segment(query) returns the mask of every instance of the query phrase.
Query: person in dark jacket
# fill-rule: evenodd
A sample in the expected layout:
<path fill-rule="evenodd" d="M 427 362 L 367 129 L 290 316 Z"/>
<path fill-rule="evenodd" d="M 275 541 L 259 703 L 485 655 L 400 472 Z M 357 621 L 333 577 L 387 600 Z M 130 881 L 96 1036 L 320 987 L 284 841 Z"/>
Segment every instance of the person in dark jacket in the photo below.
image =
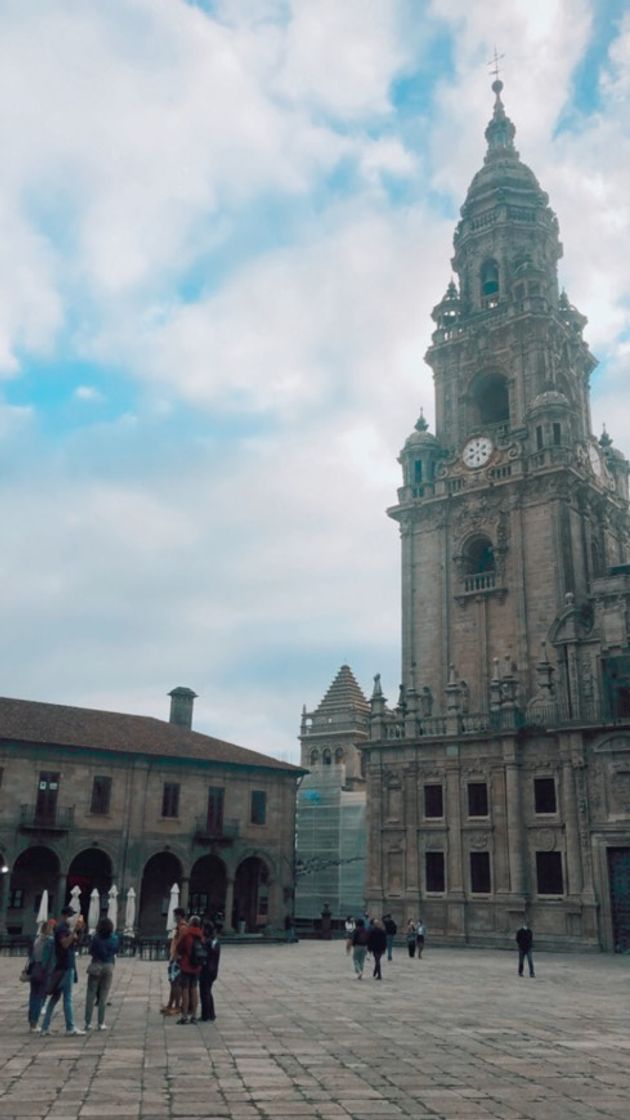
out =
<path fill-rule="evenodd" d="M 388 961 L 392 961 L 393 958 L 392 953 L 395 936 L 397 932 L 397 925 L 390 914 L 388 914 L 383 916 L 383 927 L 385 932 L 387 945 L 387 957 Z"/>
<path fill-rule="evenodd" d="M 522 925 L 518 930 L 516 934 L 516 941 L 518 948 L 519 959 L 518 962 L 518 975 L 523 977 L 523 967 L 525 958 L 527 959 L 530 978 L 535 976 L 532 953 L 533 943 L 533 936 L 532 931 L 528 926 L 525 920 Z"/>
<path fill-rule="evenodd" d="M 214 1021 L 216 1017 L 212 991 L 212 987 L 218 976 L 220 955 L 219 931 L 212 922 L 206 921 L 203 925 L 203 934 L 206 951 L 206 961 L 202 966 L 199 978 L 199 991 L 201 1007 L 201 1021 Z"/>
<path fill-rule="evenodd" d="M 370 930 L 368 934 L 368 951 L 372 953 L 374 960 L 373 978 L 382 980 L 381 967 L 381 958 L 386 949 L 387 945 L 386 933 L 382 925 L 378 919 L 374 919 Z"/>
<path fill-rule="evenodd" d="M 87 981 L 85 1015 L 85 1030 L 90 1031 L 95 1002 L 97 1007 L 97 1022 L 99 1031 L 107 1029 L 105 1022 L 105 1014 L 108 996 L 112 981 L 116 954 L 119 947 L 119 942 L 110 919 L 104 918 L 99 921 L 94 936 L 90 939 L 89 949 L 91 960 L 87 970 Z"/>

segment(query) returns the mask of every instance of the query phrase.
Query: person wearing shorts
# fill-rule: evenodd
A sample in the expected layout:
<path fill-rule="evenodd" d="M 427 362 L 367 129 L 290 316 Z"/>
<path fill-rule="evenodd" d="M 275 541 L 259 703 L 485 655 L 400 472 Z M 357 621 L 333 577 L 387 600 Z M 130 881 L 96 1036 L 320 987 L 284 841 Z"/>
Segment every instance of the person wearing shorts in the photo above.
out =
<path fill-rule="evenodd" d="M 197 1022 L 197 1013 L 199 998 L 199 976 L 201 972 L 201 964 L 195 964 L 192 958 L 195 951 L 193 947 L 196 941 L 202 944 L 203 938 L 200 918 L 194 914 L 190 919 L 186 930 L 179 939 L 177 947 L 181 972 L 180 979 L 182 994 L 182 1009 L 181 1017 L 176 1021 L 180 1025 Z"/>

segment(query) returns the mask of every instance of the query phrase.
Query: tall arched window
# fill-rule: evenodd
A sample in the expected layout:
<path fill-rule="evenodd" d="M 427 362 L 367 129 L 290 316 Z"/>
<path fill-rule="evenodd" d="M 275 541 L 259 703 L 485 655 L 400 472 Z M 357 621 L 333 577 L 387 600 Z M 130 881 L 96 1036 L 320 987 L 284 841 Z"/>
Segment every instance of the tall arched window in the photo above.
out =
<path fill-rule="evenodd" d="M 330 749 L 325 749 L 323 753 L 323 761 L 324 765 L 331 765 L 332 761 L 332 755 Z"/>
<path fill-rule="evenodd" d="M 510 415 L 508 386 L 505 378 L 500 373 L 480 376 L 475 382 L 472 393 L 476 416 L 475 417 L 476 423 L 482 425 L 509 422 Z"/>
<path fill-rule="evenodd" d="M 499 270 L 497 262 L 493 259 L 487 259 L 481 266 L 480 278 L 482 302 L 486 303 L 489 300 L 498 297 L 499 291 Z"/>
<path fill-rule="evenodd" d="M 319 754 L 317 750 L 313 749 L 310 755 L 310 764 L 313 766 L 318 764 L 319 760 Z"/>
<path fill-rule="evenodd" d="M 465 575 L 471 575 L 495 571 L 496 567 L 493 544 L 487 536 L 480 534 L 467 542 L 464 552 L 465 570 Z"/>
<path fill-rule="evenodd" d="M 466 593 L 492 591 L 496 586 L 496 563 L 493 544 L 485 534 L 478 534 L 467 541 L 462 554 L 462 572 L 464 589 Z"/>

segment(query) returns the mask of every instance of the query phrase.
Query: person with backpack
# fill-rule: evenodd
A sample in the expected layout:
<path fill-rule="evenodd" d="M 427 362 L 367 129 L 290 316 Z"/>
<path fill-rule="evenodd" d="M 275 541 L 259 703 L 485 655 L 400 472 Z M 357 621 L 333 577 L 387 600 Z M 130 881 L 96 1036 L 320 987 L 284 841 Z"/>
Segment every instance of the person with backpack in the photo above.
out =
<path fill-rule="evenodd" d="M 203 925 L 204 946 L 206 951 L 206 961 L 202 966 L 199 978 L 199 989 L 201 1008 L 201 1021 L 214 1021 L 216 1017 L 212 991 L 212 987 L 218 976 L 220 954 L 219 931 L 212 922 L 206 921 Z"/>
<path fill-rule="evenodd" d="M 42 922 L 32 948 L 27 969 L 30 986 L 28 1013 L 29 1028 L 32 1033 L 41 1031 L 38 1022 L 43 1004 L 45 1000 L 55 959 L 55 945 L 53 933 L 54 925 L 54 920 Z"/>
<path fill-rule="evenodd" d="M 198 915 L 192 915 L 187 927 L 177 943 L 177 951 L 181 972 L 182 1005 L 181 1010 L 181 1016 L 177 1021 L 178 1025 L 184 1025 L 197 1022 L 198 996 L 199 977 L 207 960 L 207 953 L 202 934 L 201 921 Z"/>
<path fill-rule="evenodd" d="M 357 980 L 362 980 L 363 973 L 368 945 L 368 931 L 366 930 L 363 918 L 358 918 L 356 922 L 356 926 L 352 936 L 352 953 L 353 965 Z"/>

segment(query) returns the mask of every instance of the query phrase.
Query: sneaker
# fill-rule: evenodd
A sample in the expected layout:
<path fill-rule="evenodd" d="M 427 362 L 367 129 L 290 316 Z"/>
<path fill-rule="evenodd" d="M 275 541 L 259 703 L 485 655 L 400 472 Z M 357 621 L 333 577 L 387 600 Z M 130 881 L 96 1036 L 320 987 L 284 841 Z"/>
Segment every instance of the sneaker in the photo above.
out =
<path fill-rule="evenodd" d="M 195 1016 L 191 1016 L 193 1017 L 190 1017 L 189 1022 L 191 1024 L 196 1024 L 198 1021 L 196 1017 Z"/>
<path fill-rule="evenodd" d="M 182 1016 L 177 1021 L 177 1025 L 186 1025 L 188 1024 L 188 1020 L 187 1018 Z"/>
<path fill-rule="evenodd" d="M 87 1022 L 84 1026 L 84 1031 L 87 1032 L 91 1031 L 93 1029 L 92 1028 L 91 1024 L 87 1024 Z"/>
<path fill-rule="evenodd" d="M 41 1028 L 41 1035 L 44 1036 L 48 1036 L 50 1035 L 50 1031 L 47 1029 Z"/>
<path fill-rule="evenodd" d="M 75 1027 L 71 1030 L 66 1030 L 66 1036 L 81 1036 L 85 1035 L 86 1031 Z"/>
<path fill-rule="evenodd" d="M 40 1026 L 36 1025 L 31 1025 L 29 1028 L 30 1033 L 41 1033 L 42 1029 Z"/>
<path fill-rule="evenodd" d="M 98 1030 L 101 1031 L 107 1030 L 108 1028 L 107 1024 L 103 1023 L 98 1025 Z"/>

